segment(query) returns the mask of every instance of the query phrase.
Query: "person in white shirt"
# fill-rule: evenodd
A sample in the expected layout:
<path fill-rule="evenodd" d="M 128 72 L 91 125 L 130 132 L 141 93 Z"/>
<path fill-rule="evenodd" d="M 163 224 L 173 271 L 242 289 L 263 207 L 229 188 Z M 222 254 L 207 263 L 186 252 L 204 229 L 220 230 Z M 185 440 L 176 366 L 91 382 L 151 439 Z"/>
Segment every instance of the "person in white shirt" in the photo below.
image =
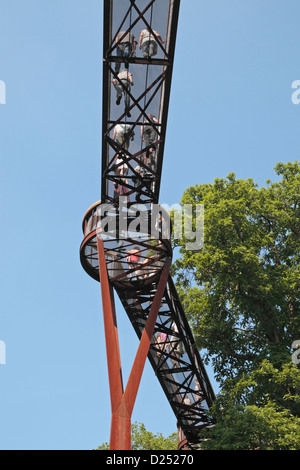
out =
<path fill-rule="evenodd" d="M 125 163 L 127 159 L 126 155 L 122 153 L 121 153 L 117 155 L 115 163 L 116 165 L 116 174 L 119 176 L 127 176 L 129 171 L 128 165 Z"/>
<path fill-rule="evenodd" d="M 115 140 L 118 145 L 123 148 L 127 151 L 129 147 L 130 141 L 130 140 L 133 141 L 134 139 L 134 131 L 132 130 L 132 126 L 128 124 L 117 124 L 114 128 L 113 136 L 113 140 Z"/>
<path fill-rule="evenodd" d="M 125 111 L 128 117 L 132 117 L 129 111 L 128 110 L 130 106 L 130 98 L 127 92 L 131 92 L 131 86 L 134 86 L 132 74 L 127 70 L 123 69 L 118 75 L 118 79 L 122 82 L 122 87 L 118 80 L 114 78 L 112 82 L 116 90 L 117 94 L 116 104 L 119 105 L 121 101 L 122 97 L 123 92 L 124 93 Z"/>
<path fill-rule="evenodd" d="M 149 28 L 148 28 L 141 31 L 139 41 L 139 49 L 142 49 L 143 57 L 145 58 L 149 58 L 155 56 L 157 53 L 158 46 L 157 41 L 161 42 L 163 44 L 166 42 L 164 41 L 159 33 L 153 30 L 154 36 L 152 33 Z"/>

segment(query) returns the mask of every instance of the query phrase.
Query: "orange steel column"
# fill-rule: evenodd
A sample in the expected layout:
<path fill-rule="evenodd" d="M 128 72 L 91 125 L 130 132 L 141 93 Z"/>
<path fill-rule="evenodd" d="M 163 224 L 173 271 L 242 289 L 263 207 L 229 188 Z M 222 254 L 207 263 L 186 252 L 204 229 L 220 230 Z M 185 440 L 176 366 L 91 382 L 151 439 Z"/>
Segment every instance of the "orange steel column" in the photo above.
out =
<path fill-rule="evenodd" d="M 171 260 L 167 261 L 163 269 L 149 314 L 140 341 L 125 391 L 123 391 L 123 385 L 120 354 L 117 326 L 114 302 L 113 291 L 109 281 L 106 264 L 103 241 L 98 235 L 97 243 L 103 310 L 107 357 L 112 414 L 110 440 L 110 450 L 131 450 L 131 418 L 133 409 L 149 349 L 159 309 L 169 275 Z"/>
<path fill-rule="evenodd" d="M 112 287 L 109 281 L 107 270 L 103 241 L 98 235 L 97 238 L 97 245 L 99 265 L 99 272 L 102 297 L 103 312 L 105 335 L 109 383 L 110 392 L 111 406 L 112 414 L 117 407 L 123 395 L 123 385 L 120 354 L 115 307 Z"/>

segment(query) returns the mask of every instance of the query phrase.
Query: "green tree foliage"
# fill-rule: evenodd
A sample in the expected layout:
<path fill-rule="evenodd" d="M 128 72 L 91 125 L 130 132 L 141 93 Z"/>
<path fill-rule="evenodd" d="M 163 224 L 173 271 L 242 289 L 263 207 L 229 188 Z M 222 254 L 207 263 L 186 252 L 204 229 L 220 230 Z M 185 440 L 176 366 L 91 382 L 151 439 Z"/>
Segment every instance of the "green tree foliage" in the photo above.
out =
<path fill-rule="evenodd" d="M 180 242 L 180 258 L 174 263 L 173 272 L 177 279 L 177 286 L 185 309 L 192 324 L 199 348 L 205 349 L 212 360 L 217 378 L 221 381 L 252 370 L 265 358 L 269 358 L 274 365 L 290 361 L 292 343 L 300 337 L 300 300 L 299 296 L 300 274 L 299 270 L 300 244 L 300 165 L 296 162 L 276 165 L 278 181 L 274 183 L 267 182 L 267 187 L 259 188 L 252 179 L 238 180 L 233 173 L 225 179 L 216 179 L 213 184 L 196 185 L 185 190 L 181 204 L 204 204 L 205 214 L 205 247 L 199 251 L 186 251 L 184 240 Z"/>
<path fill-rule="evenodd" d="M 269 361 L 265 360 L 259 369 L 248 375 L 244 375 L 239 381 L 227 380 L 221 393 L 211 411 L 216 423 L 215 427 L 208 432 L 203 432 L 202 436 L 203 440 L 202 448 L 209 450 L 300 450 L 300 374 L 296 366 L 291 363 L 283 366 L 281 370 L 276 369 Z"/>
<path fill-rule="evenodd" d="M 176 432 L 165 438 L 161 433 L 154 434 L 151 432 L 146 430 L 144 423 L 133 423 L 131 436 L 132 442 L 132 450 L 177 450 L 178 444 L 178 436 Z M 108 450 L 109 447 L 108 443 L 104 443 L 95 450 Z"/>
<path fill-rule="evenodd" d="M 216 179 L 213 184 L 197 185 L 186 189 L 181 204 L 204 204 L 205 214 L 205 240 L 203 249 L 195 251 L 186 250 L 186 239 L 178 242 L 180 256 L 173 266 L 173 273 L 185 311 L 190 321 L 198 347 L 205 352 L 204 359 L 212 364 L 216 379 L 220 382 L 221 391 L 211 411 L 216 421 L 215 427 L 202 435 L 204 449 L 300 449 L 300 370 L 291 360 L 293 342 L 300 339 L 300 299 L 299 295 L 300 277 L 299 267 L 300 249 L 300 169 L 299 162 L 275 165 L 276 182 L 267 181 L 266 186 L 261 188 L 251 179 L 240 180 L 232 173 L 225 179 Z"/>

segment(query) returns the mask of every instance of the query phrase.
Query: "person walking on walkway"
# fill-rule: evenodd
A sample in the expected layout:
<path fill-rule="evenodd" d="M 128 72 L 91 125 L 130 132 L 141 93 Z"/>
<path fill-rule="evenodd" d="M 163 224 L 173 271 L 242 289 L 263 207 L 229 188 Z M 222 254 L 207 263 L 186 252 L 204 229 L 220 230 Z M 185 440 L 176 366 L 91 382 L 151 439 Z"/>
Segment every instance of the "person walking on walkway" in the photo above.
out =
<path fill-rule="evenodd" d="M 131 32 L 121 31 L 116 37 L 115 42 L 117 46 L 116 50 L 116 54 L 118 58 L 125 58 L 125 68 L 128 68 L 128 62 L 126 62 L 126 58 L 134 57 L 136 54 L 136 49 L 137 41 L 135 37 Z M 120 62 L 116 62 L 115 69 L 116 73 L 119 73 L 121 64 Z"/>
<path fill-rule="evenodd" d="M 139 45 L 139 49 L 142 49 L 142 53 L 144 58 L 150 58 L 156 55 L 157 54 L 158 46 L 158 41 L 164 44 L 165 42 L 159 33 L 153 30 L 154 36 L 152 33 L 149 27 L 145 29 L 140 32 Z"/>
<path fill-rule="evenodd" d="M 113 140 L 121 147 L 127 151 L 128 149 L 130 144 L 130 140 L 132 141 L 134 140 L 134 136 L 135 134 L 133 129 L 132 131 L 132 126 L 128 124 L 117 124 L 114 128 L 113 136 Z"/>
<path fill-rule="evenodd" d="M 130 99 L 129 94 L 131 90 L 131 86 L 135 85 L 134 84 L 132 75 L 128 70 L 124 69 L 118 74 L 118 81 L 115 77 L 112 81 L 113 84 L 116 90 L 117 95 L 116 100 L 116 104 L 119 105 L 121 101 L 123 95 L 124 93 L 125 111 L 128 117 L 132 117 L 129 111 L 130 103 Z"/>

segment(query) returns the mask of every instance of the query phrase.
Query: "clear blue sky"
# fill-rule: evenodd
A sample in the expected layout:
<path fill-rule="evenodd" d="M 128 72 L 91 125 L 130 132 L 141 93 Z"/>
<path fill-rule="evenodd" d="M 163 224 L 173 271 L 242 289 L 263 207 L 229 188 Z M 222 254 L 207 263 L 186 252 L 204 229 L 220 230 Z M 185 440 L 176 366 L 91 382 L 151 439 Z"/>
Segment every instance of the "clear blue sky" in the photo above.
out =
<path fill-rule="evenodd" d="M 81 220 L 86 209 L 100 198 L 100 173 L 102 82 L 102 0 L 0 0 L 0 79 L 6 82 L 6 105 L 0 105 L 0 186 L 1 220 L 0 243 L 1 257 L 0 280 L 1 291 L 0 340 L 5 341 L 7 352 L 6 365 L 0 365 L 0 449 L 92 449 L 109 439 L 110 412 L 100 288 L 82 269 L 79 260 L 79 247 L 82 239 Z M 300 105 L 291 104 L 292 82 L 300 79 L 299 50 L 300 0 L 182 0 L 170 108 L 160 202 L 171 205 L 179 202 L 185 188 L 196 183 L 208 183 L 233 171 L 241 178 L 252 177 L 262 186 L 267 178 L 275 179 L 273 168 L 277 162 L 299 160 Z M 151 368 L 147 364 L 134 411 L 133 421 L 143 422 L 149 430 L 167 435 L 176 430 L 176 420 Z M 137 346 L 137 340 L 126 315 L 118 303 L 118 316 L 125 379 L 128 374 Z"/>

